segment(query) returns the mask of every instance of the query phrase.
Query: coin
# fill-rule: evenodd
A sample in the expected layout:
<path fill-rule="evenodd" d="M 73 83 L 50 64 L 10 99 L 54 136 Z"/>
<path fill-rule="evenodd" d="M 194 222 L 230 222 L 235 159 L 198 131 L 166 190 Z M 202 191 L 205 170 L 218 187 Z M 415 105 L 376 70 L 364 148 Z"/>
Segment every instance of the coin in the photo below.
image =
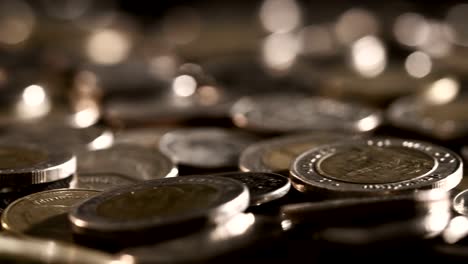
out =
<path fill-rule="evenodd" d="M 114 144 L 128 144 L 137 145 L 145 147 L 154 149 L 159 147 L 159 143 L 162 136 L 174 128 L 166 127 L 163 128 L 159 127 L 156 128 L 142 128 L 126 129 L 116 132 L 115 137 Z"/>
<path fill-rule="evenodd" d="M 0 182 L 3 188 L 25 186 L 34 184 L 50 182 L 66 178 L 75 173 L 76 169 L 76 157 L 69 151 L 63 148 L 59 148 L 56 146 L 44 144 L 38 145 L 23 143 L 18 143 L 14 141 L 10 142 L 3 138 L 0 144 Z"/>
<path fill-rule="evenodd" d="M 122 185 L 146 180 L 164 178 L 177 176 L 178 172 L 177 168 L 170 159 L 155 149 L 150 149 L 138 146 L 120 144 L 107 149 L 83 152 L 78 154 L 78 174 L 76 180 L 71 184 L 72 188 L 79 188 L 101 190 L 112 188 Z"/>
<path fill-rule="evenodd" d="M 289 179 L 281 175 L 273 173 L 251 172 L 226 172 L 228 173 L 210 174 L 210 176 L 223 177 L 231 178 L 239 181 L 245 184 L 249 190 L 250 198 L 250 205 L 258 205 L 278 199 L 282 197 L 287 194 L 290 188 L 290 184 Z"/>
<path fill-rule="evenodd" d="M 291 166 L 290 173 L 293 186 L 300 191 L 307 191 L 315 188 L 316 191 L 322 191 L 337 195 L 355 194 L 368 195 L 386 194 L 394 192 L 413 191 L 417 189 L 434 188 L 449 190 L 455 187 L 461 180 L 463 174 L 461 157 L 449 150 L 426 142 L 391 138 L 377 138 L 373 139 L 364 139 L 344 142 L 322 146 L 306 152 L 297 157 Z"/>
<path fill-rule="evenodd" d="M 230 130 L 218 128 L 194 128 L 190 129 L 181 129 L 169 132 L 162 137 L 159 146 L 162 152 L 173 159 L 177 163 L 194 167 L 205 168 L 237 167 L 240 152 L 257 139 L 247 134 Z"/>
<path fill-rule="evenodd" d="M 24 234 L 59 239 L 68 241 L 72 241 L 72 233 L 67 218 L 67 214 L 74 206 L 87 199 L 99 193 L 100 191 L 75 189 L 70 190 L 66 189 L 57 189 L 34 193 L 19 199 L 9 205 L 4 211 L 1 218 L 2 229 L 18 234 Z"/>
<path fill-rule="evenodd" d="M 280 132 L 319 131 L 362 132 L 372 131 L 381 123 L 382 119 L 380 114 L 377 110 L 357 104 L 339 101 L 322 97 L 297 94 L 269 94 L 269 95 L 245 97 L 236 102 L 231 110 L 231 116 L 235 124 L 240 127 L 263 132 Z"/>
<path fill-rule="evenodd" d="M 332 143 L 352 137 L 357 137 L 354 135 L 335 133 L 318 133 L 299 134 L 280 137 L 262 141 L 253 144 L 246 148 L 241 154 L 239 161 L 239 167 L 242 171 L 265 172 L 280 172 L 289 170 L 292 161 L 300 154 L 314 147 L 324 144 Z"/>
<path fill-rule="evenodd" d="M 467 204 L 468 198 L 468 190 L 464 190 L 456 195 L 453 200 L 453 209 L 458 213 L 464 215 L 468 215 L 468 202 Z"/>
<path fill-rule="evenodd" d="M 219 223 L 246 209 L 249 203 L 249 194 L 247 188 L 238 181 L 221 177 L 199 176 L 201 177 L 180 177 L 165 179 L 152 180 L 111 190 L 94 197 L 80 205 L 71 212 L 69 218 L 78 233 L 92 233 L 95 237 L 101 234 L 119 236 L 124 232 L 126 239 L 142 232 L 147 233 L 159 227 L 158 235 L 164 232 L 175 233 L 180 229 L 185 228 L 184 224 L 201 220 L 210 223 Z"/>
<path fill-rule="evenodd" d="M 209 227 L 190 235 L 162 242 L 157 244 L 125 249 L 120 253 L 132 256 L 140 263 L 191 263 L 196 262 L 201 263 L 205 263 L 216 258 L 219 262 L 219 257 L 234 252 L 238 253 L 239 250 L 255 250 L 256 246 L 270 242 L 281 235 L 282 231 L 278 220 L 254 215 L 250 213 L 236 215 L 225 223 L 214 227 Z"/>
<path fill-rule="evenodd" d="M 134 264 L 135 260 L 130 256 L 127 255 L 115 256 L 103 252 L 65 243 L 49 240 L 32 238 L 16 237 L 1 235 L 0 238 L 0 243 L 3 247 L 0 247 L 0 263 L 24 263 L 47 264 L 63 264 L 67 263 L 86 264 Z"/>

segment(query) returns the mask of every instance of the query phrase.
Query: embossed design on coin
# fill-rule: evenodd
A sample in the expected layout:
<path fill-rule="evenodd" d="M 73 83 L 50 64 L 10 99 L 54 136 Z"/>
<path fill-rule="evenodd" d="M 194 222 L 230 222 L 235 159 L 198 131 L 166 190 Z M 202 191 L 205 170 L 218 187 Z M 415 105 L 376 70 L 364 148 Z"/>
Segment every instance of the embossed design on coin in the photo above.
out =
<path fill-rule="evenodd" d="M 169 156 L 176 162 L 182 164 L 196 167 L 207 168 L 234 167 L 237 166 L 238 158 L 242 150 L 255 141 L 255 137 L 239 132 L 235 132 L 230 130 L 215 128 L 198 128 L 194 129 L 188 129 L 172 131 L 163 136 L 160 142 L 160 150 L 165 154 Z"/>
<path fill-rule="evenodd" d="M 290 184 L 289 179 L 281 175 L 272 173 L 252 172 L 231 172 L 227 173 L 223 173 L 211 175 L 212 176 L 226 177 L 234 179 L 239 181 L 245 184 L 249 190 L 250 196 L 250 205 L 258 205 L 274 200 L 278 199 L 286 195 L 290 188 Z"/>
<path fill-rule="evenodd" d="M 73 188 L 83 189 L 102 190 L 113 188 L 117 186 L 129 184 L 134 183 L 139 181 L 137 180 L 121 174 L 113 173 L 101 173 L 89 174 L 83 173 L 78 175 L 76 182 L 73 182 L 72 185 Z"/>
<path fill-rule="evenodd" d="M 460 157 L 448 149 L 425 142 L 409 140 L 387 138 L 375 139 L 348 141 L 335 144 L 325 145 L 306 152 L 297 157 L 291 167 L 290 173 L 294 187 L 301 191 L 307 191 L 315 188 L 325 191 L 335 192 L 335 194 L 374 194 L 405 191 L 427 188 L 438 188 L 446 190 L 453 189 L 462 179 L 462 162 Z"/>
<path fill-rule="evenodd" d="M 324 144 L 335 143 L 335 142 L 349 138 L 356 138 L 357 135 L 336 133 L 320 133 L 316 132 L 314 133 L 300 134 L 296 135 L 279 137 L 255 143 L 246 148 L 241 154 L 239 161 L 239 166 L 242 171 L 269 172 L 279 172 L 288 170 L 293 160 L 299 155 L 307 150 Z"/>

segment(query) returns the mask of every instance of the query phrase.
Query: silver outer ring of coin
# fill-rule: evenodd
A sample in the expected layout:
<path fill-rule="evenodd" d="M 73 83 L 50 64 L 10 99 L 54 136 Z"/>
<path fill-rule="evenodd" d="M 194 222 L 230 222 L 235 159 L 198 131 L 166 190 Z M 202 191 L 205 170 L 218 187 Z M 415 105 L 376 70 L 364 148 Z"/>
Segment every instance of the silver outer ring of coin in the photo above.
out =
<path fill-rule="evenodd" d="M 109 148 L 86 152 L 82 152 L 78 154 L 78 178 L 80 177 L 80 173 L 85 174 L 101 174 L 112 173 L 121 174 L 135 180 L 146 180 L 163 178 L 176 177 L 178 174 L 177 166 L 166 156 L 155 149 L 150 149 L 139 146 L 127 144 L 120 144 Z M 158 169 L 150 175 L 147 173 L 149 166 L 159 165 Z M 124 163 L 129 160 L 131 164 Z M 130 172 L 126 172 L 127 168 Z M 120 164 L 123 168 L 119 166 Z"/>
<path fill-rule="evenodd" d="M 88 200 L 73 210 L 69 215 L 70 222 L 76 227 L 83 230 L 102 232 L 113 232 L 142 230 L 150 228 L 173 224 L 202 218 L 217 223 L 225 220 L 245 210 L 249 204 L 249 193 L 247 188 L 238 181 L 226 178 L 216 177 L 202 176 L 200 177 L 180 177 L 165 179 L 152 180 L 130 186 L 126 186 L 114 189 L 96 196 Z M 197 210 L 192 212 L 170 217 L 123 221 L 108 219 L 100 216 L 96 214 L 96 210 L 101 203 L 123 194 L 164 186 L 178 185 L 179 184 L 194 184 L 210 186 L 218 190 L 220 194 L 219 199 L 216 204 L 208 208 Z"/>
<path fill-rule="evenodd" d="M 50 240 L 27 238 L 20 238 L 2 235 L 0 238 L 0 256 L 10 258 L 16 260 L 32 261 L 35 263 L 70 263 L 93 264 L 134 264 L 135 262 L 134 258 L 128 255 L 121 255 L 118 257 L 102 252 L 83 247 L 75 246 Z"/>
<path fill-rule="evenodd" d="M 318 140 L 323 140 L 323 138 L 333 139 L 340 140 L 346 139 L 346 136 L 357 137 L 357 135 L 335 133 L 331 132 L 329 133 L 310 133 L 306 134 L 290 135 L 271 139 L 258 142 L 251 145 L 244 150 L 241 154 L 239 160 L 239 167 L 241 171 L 248 172 L 275 172 L 269 166 L 263 163 L 262 158 L 264 154 L 270 151 L 289 145 L 294 144 L 298 144 L 317 141 Z"/>
<path fill-rule="evenodd" d="M 76 172 L 77 162 L 76 157 L 72 152 L 65 149 L 50 145 L 42 144 L 35 145 L 31 144 L 21 144 L 9 143 L 4 140 L 0 141 L 0 149 L 2 146 L 16 148 L 23 148 L 46 153 L 47 159 L 34 166 L 28 167 L 9 169 L 0 169 L 0 184 L 5 187 L 13 185 L 24 185 L 44 183 L 50 182 L 66 178 L 72 175 Z"/>
<path fill-rule="evenodd" d="M 84 192 L 88 193 L 93 192 L 97 194 L 101 193 L 101 191 L 92 190 L 86 189 L 55 189 L 53 190 L 49 190 L 30 194 L 16 200 L 7 207 L 3 212 L 1 216 L 1 225 L 2 229 L 12 233 L 19 234 L 23 233 L 21 232 L 23 231 L 15 229 L 8 219 L 8 215 L 9 215 L 11 210 L 14 210 L 14 208 L 17 204 L 22 202 L 25 200 L 32 200 L 45 194 L 52 193 L 77 193 Z"/>
<path fill-rule="evenodd" d="M 317 189 L 340 193 L 351 193 L 370 194 L 387 193 L 420 189 L 435 188 L 439 188 L 447 191 L 452 189 L 461 181 L 463 174 L 462 160 L 458 155 L 448 149 L 425 142 L 419 141 L 390 138 L 375 138 L 341 142 L 343 143 L 325 145 L 306 152 L 297 157 L 290 167 L 290 175 L 294 187 L 299 190 L 306 190 L 310 187 Z M 386 147 L 402 147 L 419 151 L 433 158 L 434 162 L 434 168 L 425 174 L 413 179 L 398 182 L 382 184 L 368 184 L 352 183 L 336 180 L 320 175 L 316 170 L 316 166 L 323 158 L 328 157 L 339 151 L 338 149 L 352 146 L 373 146 L 385 148 Z"/>
<path fill-rule="evenodd" d="M 182 141 L 188 142 L 199 139 L 209 141 L 228 142 L 234 145 L 243 146 L 247 147 L 250 143 L 254 142 L 254 137 L 239 131 L 231 131 L 227 129 L 211 127 L 201 128 L 179 129 L 165 133 L 160 140 L 159 148 L 162 153 L 168 156 L 176 163 L 192 166 L 208 168 L 230 167 L 231 163 L 226 165 L 227 161 L 218 162 L 215 164 L 206 164 L 201 162 L 190 160 L 181 159 L 178 154 L 178 151 L 171 147 L 174 143 Z M 240 149 L 238 155 L 240 155 L 241 151 Z M 237 164 L 231 164 L 235 167 Z"/>
<path fill-rule="evenodd" d="M 463 191 L 462 191 L 456 195 L 453 199 L 452 208 L 458 213 L 464 215 L 468 215 L 468 204 L 464 205 L 463 200 L 467 200 L 468 196 L 468 189 Z"/>
<path fill-rule="evenodd" d="M 253 193 L 249 191 L 250 197 L 250 205 L 260 205 L 280 198 L 286 195 L 289 191 L 291 185 L 289 179 L 282 175 L 273 173 L 265 173 L 269 176 L 278 178 L 286 180 L 286 184 L 285 184 L 274 190 L 269 192 L 258 195 L 254 195 Z M 223 177 L 231 178 L 239 181 L 243 183 L 248 187 L 249 187 L 247 183 L 245 183 L 241 180 L 240 180 L 233 176 L 241 174 L 247 175 L 263 174 L 263 172 L 226 172 L 228 173 L 210 174 L 210 176 Z"/>
<path fill-rule="evenodd" d="M 422 117 L 419 113 L 423 108 L 428 106 L 424 101 L 413 96 L 407 96 L 397 100 L 390 105 L 387 111 L 387 116 L 390 122 L 396 126 L 415 131 L 427 135 L 436 137 L 440 139 L 451 139 L 465 134 L 468 130 L 468 124 L 465 122 L 459 122 L 451 120 L 447 120 L 443 122 L 437 121 L 429 117 Z"/>
<path fill-rule="evenodd" d="M 272 95 L 244 97 L 238 100 L 232 107 L 230 113 L 233 122 L 238 126 L 256 131 L 285 133 L 295 131 L 311 131 L 309 130 L 356 132 L 366 132 L 371 131 L 381 124 L 382 120 L 382 115 L 378 110 L 355 103 L 343 102 L 329 98 L 296 94 L 270 94 Z M 322 108 L 330 109 L 330 105 L 340 113 L 334 113 L 330 118 L 329 114 L 315 114 L 309 109 L 305 110 L 291 109 L 301 104 L 311 106 L 323 105 Z M 286 113 L 291 112 L 285 120 L 277 118 L 272 119 L 271 116 L 276 113 Z M 301 115 L 305 116 L 306 114 L 310 117 L 314 117 L 315 120 L 301 120 Z"/>

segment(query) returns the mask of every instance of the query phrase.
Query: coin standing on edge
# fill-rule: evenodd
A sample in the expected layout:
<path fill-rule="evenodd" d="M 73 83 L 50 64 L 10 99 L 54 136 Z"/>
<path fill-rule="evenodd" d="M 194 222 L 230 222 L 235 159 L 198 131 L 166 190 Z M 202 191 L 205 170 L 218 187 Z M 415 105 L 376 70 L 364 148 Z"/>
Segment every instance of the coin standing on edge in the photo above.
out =
<path fill-rule="evenodd" d="M 118 186 L 146 180 L 174 177 L 178 174 L 177 168 L 170 159 L 155 149 L 150 149 L 134 145 L 119 144 L 107 149 L 78 153 L 78 174 L 76 180 L 71 184 L 72 188 L 79 188 L 101 190 L 112 188 Z"/>
<path fill-rule="evenodd" d="M 38 232 L 46 236 L 55 236 L 66 235 L 67 231 L 71 237 L 71 230 L 66 230 L 68 224 L 66 215 L 74 206 L 87 199 L 100 193 L 100 191 L 76 189 L 55 189 L 31 194 L 15 201 L 8 206 L 4 211 L 1 218 L 1 224 L 3 229 L 9 232 L 17 234 L 23 234 L 34 235 Z"/>
<path fill-rule="evenodd" d="M 347 139 L 351 137 L 355 137 L 357 135 L 336 133 L 310 133 L 284 136 L 258 142 L 251 145 L 242 152 L 239 161 L 239 167 L 242 171 L 251 172 L 281 172 L 288 171 L 293 160 L 302 153 L 310 149 L 324 144 L 335 143 L 339 141 Z"/>
<path fill-rule="evenodd" d="M 256 131 L 277 133 L 313 131 L 367 132 L 374 130 L 382 121 L 381 114 L 376 110 L 372 108 L 357 104 L 339 101 L 323 97 L 302 95 L 298 94 L 271 94 L 268 95 L 245 97 L 236 102 L 231 109 L 231 116 L 235 124 L 240 127 Z"/>
<path fill-rule="evenodd" d="M 180 177 L 147 181 L 130 186 L 121 187 L 98 195 L 81 204 L 70 213 L 69 218 L 77 233 L 90 233 L 95 236 L 103 234 L 116 236 L 123 233 L 135 235 L 139 233 L 153 231 L 157 228 L 164 228 L 163 232 L 176 232 L 186 224 L 200 220 L 207 223 L 219 223 L 245 210 L 249 204 L 249 194 L 247 188 L 238 181 L 221 177 L 199 176 L 201 177 Z"/>
<path fill-rule="evenodd" d="M 372 195 L 385 194 L 403 191 L 413 191 L 417 189 L 438 188 L 448 191 L 455 187 L 462 179 L 463 171 L 462 160 L 458 155 L 448 149 L 425 142 L 410 140 L 387 138 L 377 138 L 373 139 L 348 141 L 336 144 L 325 145 L 306 152 L 297 157 L 291 166 L 290 173 L 293 186 L 299 191 L 306 192 L 311 190 L 328 192 L 329 194 L 342 195 L 353 194 Z"/>
<path fill-rule="evenodd" d="M 250 197 L 250 205 L 260 205 L 280 198 L 286 195 L 290 188 L 290 183 L 289 179 L 281 175 L 272 173 L 252 172 L 226 172 L 228 173 L 210 174 L 210 176 L 221 177 L 225 177 L 237 180 L 241 182 L 246 185 L 249 191 Z"/>
<path fill-rule="evenodd" d="M 173 159 L 178 164 L 202 168 L 211 168 L 236 167 L 240 153 L 249 145 L 256 141 L 255 137 L 242 132 L 238 132 L 226 129 L 214 128 L 195 128 L 191 129 L 182 129 L 169 132 L 162 137 L 160 143 L 160 151 Z"/>

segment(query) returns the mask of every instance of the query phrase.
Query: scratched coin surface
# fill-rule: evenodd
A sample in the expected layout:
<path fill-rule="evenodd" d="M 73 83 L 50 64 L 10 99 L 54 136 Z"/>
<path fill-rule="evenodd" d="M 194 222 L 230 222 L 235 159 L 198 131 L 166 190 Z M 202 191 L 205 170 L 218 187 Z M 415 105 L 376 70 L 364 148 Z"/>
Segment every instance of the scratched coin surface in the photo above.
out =
<path fill-rule="evenodd" d="M 272 132 L 324 131 L 359 132 L 366 132 L 375 129 L 381 122 L 381 116 L 379 112 L 372 108 L 357 104 L 321 97 L 296 94 L 272 94 L 268 95 L 247 97 L 241 99 L 233 105 L 231 112 L 231 116 L 235 124 L 240 127 L 257 131 Z"/>
<path fill-rule="evenodd" d="M 130 186 L 126 186 L 105 192 L 85 202 L 71 212 L 70 219 L 77 230 L 85 231 L 110 232 L 142 231 L 149 228 L 163 227 L 168 225 L 185 223 L 190 221 L 203 219 L 210 222 L 217 222 L 222 221 L 246 209 L 249 203 L 249 194 L 247 188 L 238 181 L 227 178 L 219 177 L 199 176 L 201 177 L 180 177 L 147 181 Z"/>
<path fill-rule="evenodd" d="M 237 180 L 245 184 L 249 190 L 250 198 L 250 205 L 258 205 L 281 198 L 282 197 L 287 194 L 290 188 L 290 184 L 289 179 L 281 175 L 273 173 L 251 172 L 230 172 L 226 173 L 214 174 L 210 176 L 225 177 Z"/>
<path fill-rule="evenodd" d="M 4 230 L 15 233 L 44 236 L 50 236 L 56 238 L 56 236 L 67 235 L 71 236 L 71 232 L 68 226 L 67 217 L 68 212 L 76 205 L 85 200 L 99 193 L 99 191 L 92 190 L 72 189 L 57 189 L 34 193 L 19 199 L 9 205 L 2 214 L 1 223 Z M 62 234 L 68 232 L 68 234 Z"/>
<path fill-rule="evenodd" d="M 177 168 L 170 159 L 155 149 L 151 149 L 135 145 L 119 144 L 107 149 L 92 151 L 82 152 L 78 154 L 78 174 L 75 181 L 71 183 L 71 188 L 79 188 L 101 190 L 109 189 L 118 186 L 146 180 L 164 178 L 177 176 L 178 172 Z"/>
<path fill-rule="evenodd" d="M 165 154 L 173 159 L 177 163 L 189 166 L 203 168 L 236 167 L 240 153 L 251 143 L 255 142 L 256 138 L 248 134 L 241 132 L 218 128 L 194 128 L 190 129 L 181 129 L 170 132 L 166 134 L 161 138 L 160 145 L 160 150 Z"/>
<path fill-rule="evenodd" d="M 322 133 L 317 132 L 311 133 L 279 137 L 254 143 L 245 149 L 241 154 L 239 161 L 239 167 L 242 171 L 263 172 L 281 172 L 288 171 L 292 161 L 300 154 L 310 149 L 324 144 L 335 143 L 340 140 L 344 140 L 351 137 L 357 137 L 355 135 L 336 133 Z"/>
<path fill-rule="evenodd" d="M 320 190 L 344 194 L 349 193 L 374 194 L 413 190 L 427 188 L 438 188 L 449 190 L 455 187 L 462 180 L 462 160 L 457 154 L 445 148 L 425 142 L 419 141 L 389 138 L 376 138 L 349 141 L 321 146 L 306 152 L 297 157 L 291 166 L 290 174 L 295 188 L 301 191 L 306 191 L 314 188 Z"/>

